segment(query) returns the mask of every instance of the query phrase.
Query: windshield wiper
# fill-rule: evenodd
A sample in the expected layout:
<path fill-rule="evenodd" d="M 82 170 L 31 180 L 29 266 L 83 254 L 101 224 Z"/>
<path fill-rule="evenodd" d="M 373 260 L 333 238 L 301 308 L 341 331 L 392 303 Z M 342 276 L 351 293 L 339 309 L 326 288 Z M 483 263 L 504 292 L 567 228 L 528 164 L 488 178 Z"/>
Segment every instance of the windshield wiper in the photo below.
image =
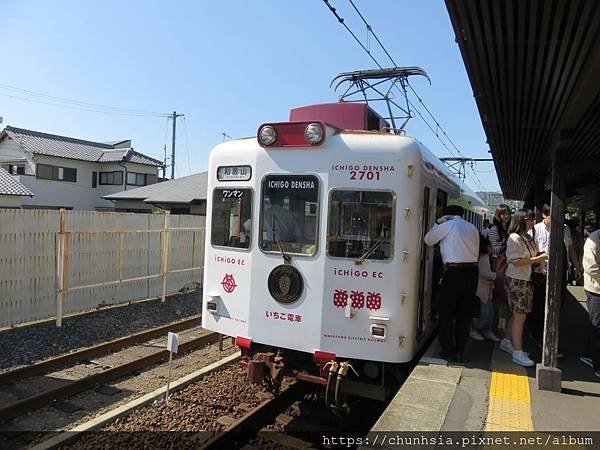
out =
<path fill-rule="evenodd" d="M 368 248 L 359 258 L 354 261 L 356 265 L 358 265 L 362 264 L 367 257 L 371 256 L 374 251 L 383 243 L 384 239 L 384 237 L 382 237 L 379 239 Z"/>
<path fill-rule="evenodd" d="M 291 256 L 284 251 L 282 243 L 277 234 L 276 231 L 274 223 L 273 224 L 273 229 L 272 227 L 273 236 L 279 248 L 281 254 L 284 260 L 284 263 L 289 264 L 291 263 Z"/>

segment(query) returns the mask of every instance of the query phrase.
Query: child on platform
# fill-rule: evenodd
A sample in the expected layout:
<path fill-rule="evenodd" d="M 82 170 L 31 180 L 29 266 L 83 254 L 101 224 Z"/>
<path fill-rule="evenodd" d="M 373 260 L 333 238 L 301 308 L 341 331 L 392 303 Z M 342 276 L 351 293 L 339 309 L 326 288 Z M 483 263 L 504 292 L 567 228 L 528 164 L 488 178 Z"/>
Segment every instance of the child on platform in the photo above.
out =
<path fill-rule="evenodd" d="M 480 302 L 480 317 L 473 320 L 470 337 L 475 340 L 482 341 L 486 338 L 497 343 L 500 339 L 493 333 L 494 309 L 492 301 L 492 293 L 497 274 L 491 270 L 490 259 L 493 249 L 489 240 L 483 236 L 480 236 L 479 257 L 478 265 L 479 273 L 478 285 L 476 294 Z"/>

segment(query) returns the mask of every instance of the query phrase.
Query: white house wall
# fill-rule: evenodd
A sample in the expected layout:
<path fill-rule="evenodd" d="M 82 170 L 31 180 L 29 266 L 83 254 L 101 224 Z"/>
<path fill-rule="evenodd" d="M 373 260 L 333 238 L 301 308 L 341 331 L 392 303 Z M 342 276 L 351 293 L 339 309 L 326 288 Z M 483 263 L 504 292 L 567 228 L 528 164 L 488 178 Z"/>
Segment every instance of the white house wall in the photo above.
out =
<path fill-rule="evenodd" d="M 19 163 L 23 164 L 23 159 L 26 158 L 28 159 L 26 166 L 26 173 L 31 174 L 35 174 L 35 170 L 34 165 L 29 159 L 31 155 L 20 148 L 19 144 L 15 141 L 11 139 L 4 139 L 0 144 L 0 164 L 3 165 L 6 163 L 11 163 L 19 161 Z"/>
<path fill-rule="evenodd" d="M 0 208 L 20 208 L 21 206 L 21 198 L 20 196 L 12 195 L 0 195 Z"/>
<path fill-rule="evenodd" d="M 99 176 L 96 189 L 92 187 L 92 172 L 111 171 L 120 170 L 124 172 L 124 168 L 116 163 L 99 163 L 52 157 L 41 155 L 35 155 L 33 161 L 37 164 L 48 164 L 63 167 L 75 168 L 77 172 L 77 181 L 73 182 L 38 179 L 34 176 L 19 176 L 19 181 L 26 186 L 35 194 L 33 198 L 23 198 L 23 207 L 60 207 L 71 208 L 75 210 L 94 210 L 98 208 L 114 208 L 113 202 L 102 199 L 103 196 L 122 191 L 126 188 L 132 189 L 136 186 L 114 185 L 99 185 Z M 152 166 L 128 163 L 123 163 L 128 171 L 149 174 L 157 174 L 157 168 Z"/>

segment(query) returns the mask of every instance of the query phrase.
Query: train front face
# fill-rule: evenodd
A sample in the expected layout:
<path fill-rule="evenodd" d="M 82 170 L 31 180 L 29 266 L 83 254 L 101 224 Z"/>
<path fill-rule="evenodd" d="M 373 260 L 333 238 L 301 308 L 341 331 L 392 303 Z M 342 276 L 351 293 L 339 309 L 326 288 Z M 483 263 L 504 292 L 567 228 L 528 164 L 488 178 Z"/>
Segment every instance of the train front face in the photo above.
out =
<path fill-rule="evenodd" d="M 270 145 L 260 144 L 262 127 L 257 138 L 230 141 L 217 146 L 210 155 L 209 170 L 203 314 L 203 327 L 233 337 L 249 359 L 258 352 L 274 352 L 262 364 L 278 375 L 280 368 L 300 367 L 296 372 L 324 377 L 326 364 L 333 360 L 341 361 L 352 360 L 402 363 L 412 360 L 416 346 L 417 273 L 419 262 L 420 209 L 422 200 L 421 157 L 418 144 L 411 138 L 386 134 L 341 131 L 322 124 L 324 135 L 321 142 L 311 145 L 301 140 L 307 125 L 273 124 L 263 138 L 276 134 L 275 142 Z M 309 364 L 300 368 L 302 356 Z"/>

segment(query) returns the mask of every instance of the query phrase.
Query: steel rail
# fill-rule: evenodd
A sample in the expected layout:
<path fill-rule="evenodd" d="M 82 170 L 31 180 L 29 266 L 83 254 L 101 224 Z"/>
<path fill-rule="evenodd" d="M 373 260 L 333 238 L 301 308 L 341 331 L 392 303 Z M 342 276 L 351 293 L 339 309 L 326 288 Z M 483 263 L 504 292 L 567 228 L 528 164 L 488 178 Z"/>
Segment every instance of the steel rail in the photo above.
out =
<path fill-rule="evenodd" d="M 237 436 L 241 436 L 241 432 L 245 432 L 249 434 L 254 434 L 262 428 L 261 422 L 267 420 L 270 416 L 269 412 L 271 409 L 276 410 L 280 410 L 283 405 L 289 404 L 290 400 L 296 399 L 298 394 L 302 392 L 305 385 L 297 381 L 293 381 L 281 389 L 278 395 L 265 400 L 255 407 L 250 410 L 240 418 L 230 425 L 226 427 L 223 431 L 216 432 L 207 440 L 201 443 L 198 448 L 202 450 L 212 448 L 232 448 Z"/>
<path fill-rule="evenodd" d="M 4 421 L 38 409 L 56 400 L 71 396 L 90 389 L 96 386 L 118 378 L 144 368 L 167 360 L 169 356 L 169 351 L 164 349 L 137 359 L 109 369 L 100 373 L 87 376 L 78 380 L 71 381 L 66 384 L 55 389 L 50 390 L 26 398 L 0 409 L 0 421 Z M 188 351 L 216 342 L 220 339 L 220 334 L 216 333 L 210 333 L 208 334 L 194 338 L 180 345 L 178 356 Z"/>
<path fill-rule="evenodd" d="M 193 317 L 177 322 L 153 328 L 149 330 L 137 333 L 88 348 L 48 359 L 34 364 L 9 371 L 0 374 L 0 384 L 5 384 L 9 382 L 45 373 L 51 370 L 55 370 L 83 360 L 105 354 L 111 351 L 149 340 L 153 338 L 159 337 L 170 331 L 172 332 L 179 331 L 201 325 L 201 316 L 193 316 Z"/>

